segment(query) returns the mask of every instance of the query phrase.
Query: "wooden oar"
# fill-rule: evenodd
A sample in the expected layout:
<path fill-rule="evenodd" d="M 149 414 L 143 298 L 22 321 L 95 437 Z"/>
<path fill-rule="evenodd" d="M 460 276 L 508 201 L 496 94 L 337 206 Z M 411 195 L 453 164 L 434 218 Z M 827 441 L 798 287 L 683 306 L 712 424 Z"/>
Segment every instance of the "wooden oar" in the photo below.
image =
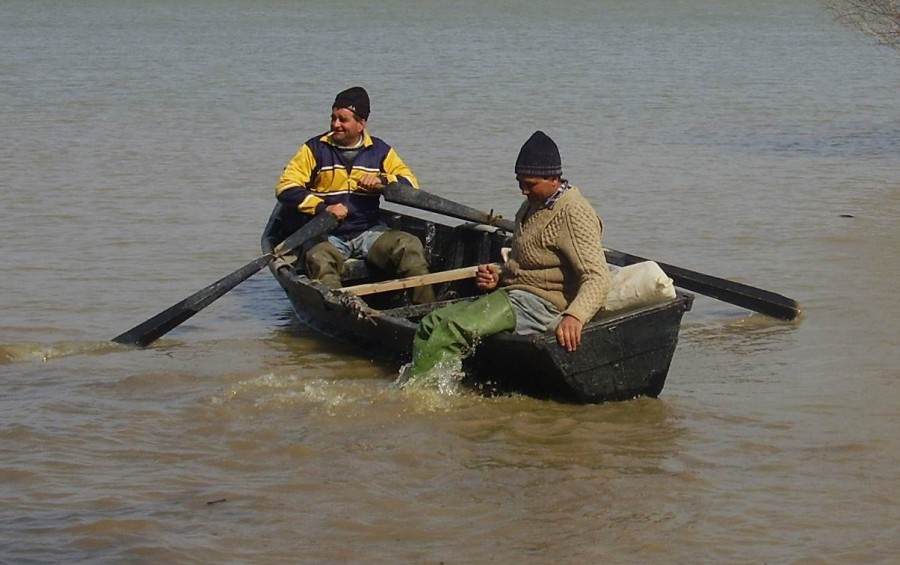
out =
<path fill-rule="evenodd" d="M 415 287 L 467 279 L 476 277 L 477 266 L 470 266 L 450 270 L 379 282 L 363 284 L 341 288 L 338 292 L 348 292 L 360 296 L 398 290 L 402 290 Z"/>
<path fill-rule="evenodd" d="M 394 182 L 384 187 L 382 194 L 387 201 L 456 218 L 477 223 L 494 226 L 512 233 L 515 229 L 514 221 L 482 212 L 478 210 L 449 200 L 431 193 L 415 189 L 410 186 Z"/>
<path fill-rule="evenodd" d="M 277 246 L 272 253 L 264 255 L 258 258 L 153 317 L 114 338 L 113 342 L 128 345 L 146 346 L 167 333 L 222 296 L 242 282 L 258 272 L 272 260 L 286 254 L 299 247 L 307 241 L 332 230 L 338 223 L 334 215 L 326 212 L 316 216 Z"/>
<path fill-rule="evenodd" d="M 775 318 L 790 321 L 796 319 L 800 313 L 800 308 L 796 301 L 780 294 L 733 281 L 724 279 L 661 262 L 655 261 L 660 267 L 674 282 L 676 286 Z M 607 248 L 603 248 L 609 263 L 622 267 L 651 260 L 642 257 L 625 253 Z"/>
<path fill-rule="evenodd" d="M 676 286 L 754 311 L 768 316 L 788 321 L 796 319 L 800 313 L 800 307 L 796 301 L 782 295 L 747 285 L 663 263 L 657 262 L 666 274 L 673 279 Z M 439 196 L 396 183 L 384 187 L 383 196 L 390 202 L 421 209 L 473 222 L 495 226 L 511 233 L 515 230 L 514 222 L 450 201 Z M 608 261 L 616 266 L 624 266 L 648 260 L 644 258 L 605 248 Z"/>

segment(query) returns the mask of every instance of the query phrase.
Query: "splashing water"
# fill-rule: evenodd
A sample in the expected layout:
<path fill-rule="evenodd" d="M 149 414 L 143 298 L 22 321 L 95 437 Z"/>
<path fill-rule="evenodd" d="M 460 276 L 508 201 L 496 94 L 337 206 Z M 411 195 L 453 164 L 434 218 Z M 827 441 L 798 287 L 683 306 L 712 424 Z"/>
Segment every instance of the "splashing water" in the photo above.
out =
<path fill-rule="evenodd" d="M 462 382 L 465 376 L 462 366 L 462 360 L 458 357 L 444 360 L 435 365 L 435 367 L 422 376 L 416 377 L 412 375 L 413 363 L 407 363 L 400 368 L 399 374 L 395 382 L 401 389 L 410 390 L 428 390 L 435 391 L 444 396 L 459 396 L 462 391 Z"/>

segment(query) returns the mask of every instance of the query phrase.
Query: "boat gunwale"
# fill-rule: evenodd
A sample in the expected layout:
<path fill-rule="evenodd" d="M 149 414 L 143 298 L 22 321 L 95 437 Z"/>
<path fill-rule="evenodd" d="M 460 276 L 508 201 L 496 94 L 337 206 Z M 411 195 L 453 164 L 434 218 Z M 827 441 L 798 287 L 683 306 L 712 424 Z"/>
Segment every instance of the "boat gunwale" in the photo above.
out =
<path fill-rule="evenodd" d="M 655 313 L 677 307 L 689 312 L 695 295 L 676 289 L 676 297 L 664 301 L 616 312 L 601 312 L 584 325 L 583 333 L 587 334 L 601 329 L 620 324 L 635 318 L 651 316 Z M 477 299 L 478 295 L 458 299 L 440 301 L 426 305 L 425 312 L 420 315 L 410 316 L 400 315 L 404 311 L 411 311 L 415 306 L 407 306 L 382 310 L 371 307 L 372 314 L 379 318 L 382 323 L 386 322 L 395 326 L 408 329 L 417 327 L 418 322 L 411 319 L 424 317 L 429 312 L 444 306 L 459 302 Z M 333 303 L 335 307 L 339 307 L 336 301 L 326 296 L 326 289 L 315 284 L 304 274 L 290 274 L 271 268 L 272 272 L 283 288 L 285 283 L 289 285 L 301 285 L 314 291 L 326 302 Z M 509 332 L 501 332 L 488 339 L 543 345 L 557 342 L 553 329 L 537 334 L 522 335 Z"/>

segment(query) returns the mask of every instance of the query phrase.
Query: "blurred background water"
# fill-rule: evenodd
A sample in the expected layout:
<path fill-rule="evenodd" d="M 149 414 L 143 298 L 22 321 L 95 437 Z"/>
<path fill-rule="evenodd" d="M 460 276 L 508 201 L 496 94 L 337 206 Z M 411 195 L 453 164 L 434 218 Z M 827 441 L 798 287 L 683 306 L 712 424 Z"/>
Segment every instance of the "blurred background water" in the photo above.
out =
<path fill-rule="evenodd" d="M 0 250 L 0 560 L 7 562 L 234 562 L 609 563 L 664 562 L 879 563 L 899 553 L 897 404 L 900 175 L 900 56 L 842 27 L 817 1 L 539 2 L 204 2 L 0 2 Z M 520 199 L 511 171 L 519 147 L 536 128 L 546 131 L 560 145 L 566 176 L 586 193 L 603 217 L 608 246 L 782 293 L 800 301 L 805 314 L 798 323 L 780 323 L 701 296 L 687 317 L 662 397 L 600 406 L 570 406 L 524 398 L 400 391 L 392 384 L 398 367 L 369 361 L 298 326 L 280 289 L 263 271 L 147 350 L 125 350 L 107 340 L 255 258 L 279 173 L 302 141 L 326 129 L 334 94 L 357 83 L 372 95 L 371 132 L 391 142 L 431 192 L 510 217 Z"/>

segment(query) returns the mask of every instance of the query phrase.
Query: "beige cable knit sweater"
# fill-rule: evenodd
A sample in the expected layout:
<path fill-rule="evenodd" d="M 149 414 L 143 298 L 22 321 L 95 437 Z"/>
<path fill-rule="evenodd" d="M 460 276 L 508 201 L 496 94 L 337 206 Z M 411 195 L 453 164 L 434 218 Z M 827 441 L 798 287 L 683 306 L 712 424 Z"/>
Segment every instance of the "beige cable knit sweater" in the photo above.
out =
<path fill-rule="evenodd" d="M 551 210 L 543 206 L 534 210 L 527 200 L 516 214 L 516 230 L 509 259 L 502 273 L 502 287 L 508 290 L 519 289 L 528 291 L 548 300 L 561 311 L 587 324 L 603 305 L 610 286 L 610 276 L 601 243 L 602 224 L 594 209 L 574 185 L 562 195 Z"/>

